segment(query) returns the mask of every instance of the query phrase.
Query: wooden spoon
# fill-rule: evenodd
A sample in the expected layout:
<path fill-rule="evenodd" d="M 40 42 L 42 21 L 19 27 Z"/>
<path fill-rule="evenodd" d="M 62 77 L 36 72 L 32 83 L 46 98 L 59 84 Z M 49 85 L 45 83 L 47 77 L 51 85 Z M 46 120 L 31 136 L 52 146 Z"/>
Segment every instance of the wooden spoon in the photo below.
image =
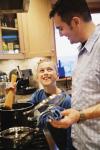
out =
<path fill-rule="evenodd" d="M 4 107 L 9 108 L 7 109 L 12 109 L 12 106 L 14 102 L 15 97 L 15 93 L 13 88 L 9 88 L 8 91 L 8 92 L 5 99 Z M 16 83 L 17 76 L 14 74 L 12 74 L 11 77 L 11 82 L 12 84 Z"/>

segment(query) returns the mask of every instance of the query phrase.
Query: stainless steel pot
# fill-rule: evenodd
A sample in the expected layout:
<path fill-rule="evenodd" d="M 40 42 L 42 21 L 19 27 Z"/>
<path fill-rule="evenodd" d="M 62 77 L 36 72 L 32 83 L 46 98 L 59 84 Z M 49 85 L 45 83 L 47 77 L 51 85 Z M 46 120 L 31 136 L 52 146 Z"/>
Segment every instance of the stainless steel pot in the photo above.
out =
<path fill-rule="evenodd" d="M 39 133 L 38 132 L 38 129 L 37 128 L 33 129 L 33 128 L 26 127 L 20 126 L 22 127 L 13 127 L 0 132 L 0 138 L 1 144 L 0 146 L 4 148 L 11 149 L 13 148 L 16 149 L 23 147 L 28 143 L 32 140 L 30 139 L 34 139 L 35 134 Z"/>

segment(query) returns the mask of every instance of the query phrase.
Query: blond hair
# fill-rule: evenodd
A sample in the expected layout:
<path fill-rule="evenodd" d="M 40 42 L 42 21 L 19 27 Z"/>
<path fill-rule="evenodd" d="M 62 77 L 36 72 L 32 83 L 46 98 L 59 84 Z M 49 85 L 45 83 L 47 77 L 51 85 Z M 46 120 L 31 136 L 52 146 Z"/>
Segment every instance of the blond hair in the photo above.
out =
<path fill-rule="evenodd" d="M 39 67 L 41 63 L 47 62 L 52 63 L 57 73 L 58 73 L 57 65 L 52 61 L 50 59 L 46 58 L 42 59 L 38 62 L 37 70 L 38 70 L 38 66 Z"/>

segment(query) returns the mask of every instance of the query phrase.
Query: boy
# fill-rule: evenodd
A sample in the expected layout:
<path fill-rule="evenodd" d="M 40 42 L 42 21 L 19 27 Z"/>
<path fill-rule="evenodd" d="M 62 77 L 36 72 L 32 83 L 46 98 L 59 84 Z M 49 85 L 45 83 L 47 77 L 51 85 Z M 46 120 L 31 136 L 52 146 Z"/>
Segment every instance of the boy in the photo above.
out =
<path fill-rule="evenodd" d="M 60 107 L 64 108 L 67 109 L 65 108 L 70 108 L 71 106 L 70 96 L 67 93 L 56 86 L 56 80 L 58 79 L 58 75 L 56 65 L 55 67 L 54 63 L 47 59 L 43 59 L 45 60 L 41 60 L 38 65 L 37 70 L 37 77 L 38 81 L 42 84 L 43 88 L 44 89 L 38 89 L 32 96 L 31 101 L 34 105 L 35 106 L 39 103 L 44 99 L 45 99 L 50 96 L 54 94 L 59 94 L 64 93 L 66 94 L 66 98 L 62 102 L 60 105 Z M 48 123 L 47 127 L 51 134 L 53 138 L 53 139 L 55 142 L 59 149 L 60 150 L 72 150 L 71 135 L 70 137 L 71 133 L 71 128 L 65 129 L 57 129 L 53 127 Z"/>

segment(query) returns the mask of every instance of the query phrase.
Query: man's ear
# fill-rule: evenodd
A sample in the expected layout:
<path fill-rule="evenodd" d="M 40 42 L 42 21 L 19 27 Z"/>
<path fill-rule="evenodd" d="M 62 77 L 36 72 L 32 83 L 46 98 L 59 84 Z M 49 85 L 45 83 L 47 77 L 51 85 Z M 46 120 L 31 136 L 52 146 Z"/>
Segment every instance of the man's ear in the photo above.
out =
<path fill-rule="evenodd" d="M 71 26 L 74 27 L 78 26 L 80 23 L 80 18 L 78 17 L 73 17 L 71 22 Z"/>

